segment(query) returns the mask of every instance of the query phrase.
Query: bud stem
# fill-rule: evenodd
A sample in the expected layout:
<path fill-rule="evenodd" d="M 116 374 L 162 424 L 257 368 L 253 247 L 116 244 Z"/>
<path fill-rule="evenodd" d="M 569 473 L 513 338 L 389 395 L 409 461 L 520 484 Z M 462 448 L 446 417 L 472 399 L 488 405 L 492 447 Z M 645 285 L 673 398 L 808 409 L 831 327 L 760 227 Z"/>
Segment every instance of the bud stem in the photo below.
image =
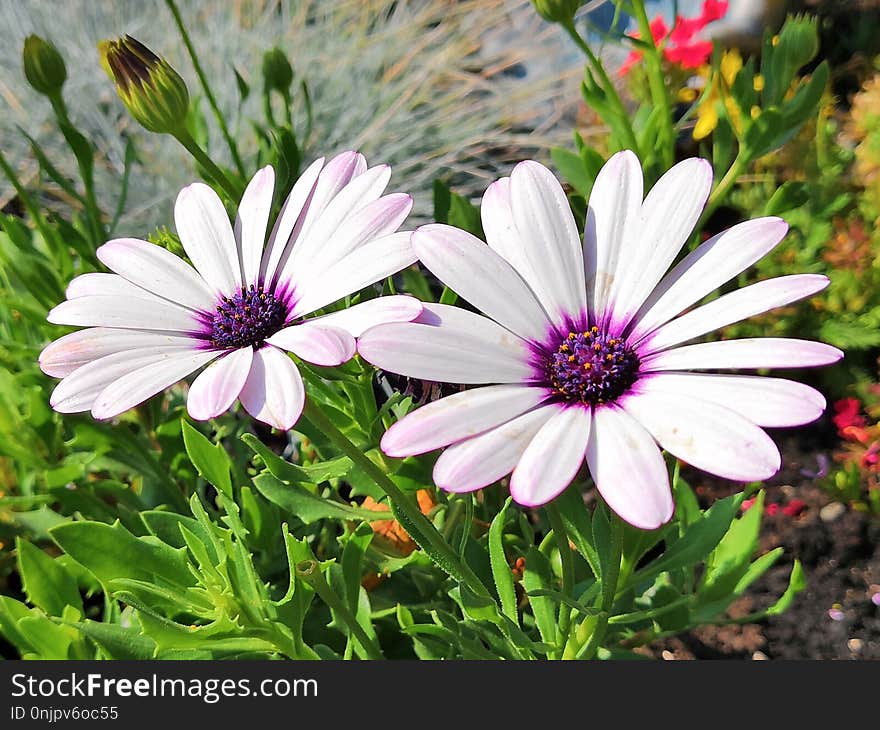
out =
<path fill-rule="evenodd" d="M 213 181 L 222 188 L 231 202 L 238 202 L 241 193 L 233 182 L 210 158 L 198 145 L 187 130 L 182 129 L 172 134 L 201 166 Z"/>
<path fill-rule="evenodd" d="M 197 54 L 186 29 L 174 0 L 166 0 L 166 4 L 172 14 L 188 52 L 203 90 L 216 118 L 222 134 L 226 142 L 238 173 L 242 176 L 246 176 L 246 172 L 236 144 L 228 128 L 223 114 L 220 109 L 200 63 Z"/>

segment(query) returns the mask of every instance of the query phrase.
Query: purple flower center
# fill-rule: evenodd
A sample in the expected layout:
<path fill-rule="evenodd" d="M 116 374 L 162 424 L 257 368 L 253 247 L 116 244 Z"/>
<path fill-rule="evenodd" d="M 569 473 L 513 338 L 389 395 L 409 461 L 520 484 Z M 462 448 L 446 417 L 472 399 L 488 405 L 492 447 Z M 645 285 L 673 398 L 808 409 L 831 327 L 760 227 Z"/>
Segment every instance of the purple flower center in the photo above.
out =
<path fill-rule="evenodd" d="M 248 346 L 260 347 L 264 340 L 283 327 L 287 314 L 287 306 L 271 293 L 253 285 L 243 288 L 232 297 L 224 297 L 218 306 L 211 320 L 210 340 L 215 347 L 223 349 L 240 348 Z"/>
<path fill-rule="evenodd" d="M 583 332 L 570 331 L 561 341 L 557 348 L 547 356 L 545 368 L 546 378 L 555 395 L 566 401 L 597 405 L 615 401 L 635 383 L 639 376 L 639 358 L 621 337 L 611 337 L 595 326 Z"/>

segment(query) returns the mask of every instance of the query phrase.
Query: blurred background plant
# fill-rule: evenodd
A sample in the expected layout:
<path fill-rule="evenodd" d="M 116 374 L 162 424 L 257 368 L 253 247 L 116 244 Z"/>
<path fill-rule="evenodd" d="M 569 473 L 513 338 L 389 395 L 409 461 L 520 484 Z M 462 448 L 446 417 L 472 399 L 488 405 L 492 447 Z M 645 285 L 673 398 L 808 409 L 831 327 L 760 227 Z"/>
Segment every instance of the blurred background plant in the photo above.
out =
<path fill-rule="evenodd" d="M 490 590 L 483 593 L 446 577 L 429 547 L 416 548 L 417 527 L 390 509 L 365 472 L 328 440 L 324 427 L 305 419 L 292 434 L 271 433 L 234 413 L 194 427 L 187 421 L 181 389 L 172 389 L 111 423 L 54 413 L 47 405 L 53 383 L 36 366 L 38 352 L 58 331 L 44 320 L 74 275 L 99 269 L 94 250 L 107 239 L 128 231 L 180 253 L 178 238 L 164 226 L 176 191 L 198 175 L 214 185 L 231 210 L 251 172 L 268 163 L 278 170 L 278 204 L 305 161 L 351 146 L 395 166 L 394 185 L 415 195 L 417 221 L 432 218 L 481 234 L 476 194 L 523 157 L 550 158 L 568 185 L 571 203 L 582 223 L 595 174 L 609 154 L 626 146 L 639 151 L 649 185 L 676 160 L 699 153 L 714 163 L 716 188 L 691 246 L 737 221 L 761 215 L 782 215 L 793 227 L 784 244 L 732 286 L 786 273 L 826 273 L 833 284 L 824 296 L 727 329 L 729 337 L 773 334 L 824 339 L 848 351 L 843 364 L 813 377 L 836 404 L 834 415 L 816 426 L 818 457 L 834 452 L 832 473 L 817 477 L 835 499 L 877 512 L 877 402 L 880 122 L 875 42 L 855 25 L 847 41 L 865 55 L 840 58 L 823 41 L 851 18 L 830 3 L 784 20 L 786 3 L 534 1 L 485 0 L 402 2 L 99 2 L 55 5 L 33 2 L 0 4 L 7 44 L 0 44 L 4 188 L 0 238 L 0 588 L 0 654 L 42 658 L 420 657 L 624 656 L 670 636 L 716 623 L 748 624 L 781 614 L 807 585 L 800 562 L 760 540 L 766 493 L 753 486 L 711 501 L 672 463 L 677 510 L 673 524 L 652 534 L 622 527 L 623 564 L 611 567 L 603 548 L 619 525 L 601 506 L 586 509 L 577 483 L 560 501 L 565 520 L 548 512 L 513 510 L 500 486 L 470 497 L 429 490 L 431 458 L 388 460 L 376 448 L 384 427 L 443 386 L 380 378 L 358 362 L 309 378 L 309 393 L 339 429 L 405 492 Z M 387 285 L 429 300 L 454 301 L 456 296 L 413 267 Z M 774 569 L 784 571 L 764 606 L 734 616 L 730 609 Z M 804 502 L 792 498 L 782 511 L 792 520 L 806 520 Z M 133 35 L 101 45 L 102 71 L 96 44 L 123 31 Z"/>

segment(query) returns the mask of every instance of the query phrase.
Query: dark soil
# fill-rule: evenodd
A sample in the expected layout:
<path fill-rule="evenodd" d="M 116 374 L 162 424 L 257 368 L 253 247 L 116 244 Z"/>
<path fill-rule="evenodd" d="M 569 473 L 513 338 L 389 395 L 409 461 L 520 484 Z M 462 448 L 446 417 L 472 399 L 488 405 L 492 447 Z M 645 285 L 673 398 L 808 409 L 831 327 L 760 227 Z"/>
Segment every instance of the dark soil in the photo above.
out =
<path fill-rule="evenodd" d="M 767 485 L 765 511 L 759 549 L 761 553 L 782 545 L 785 555 L 729 609 L 731 618 L 740 617 L 769 606 L 785 591 L 794 558 L 800 559 L 808 582 L 787 612 L 758 624 L 701 627 L 673 638 L 653 643 L 647 649 L 653 657 L 671 659 L 880 659 L 880 607 L 872 602 L 872 596 L 880 593 L 880 519 L 832 501 L 826 492 L 801 471 L 816 471 L 816 449 L 801 451 L 807 444 L 777 434 L 784 458 L 784 469 Z M 692 471 L 686 476 L 706 505 L 738 489 L 737 485 Z"/>

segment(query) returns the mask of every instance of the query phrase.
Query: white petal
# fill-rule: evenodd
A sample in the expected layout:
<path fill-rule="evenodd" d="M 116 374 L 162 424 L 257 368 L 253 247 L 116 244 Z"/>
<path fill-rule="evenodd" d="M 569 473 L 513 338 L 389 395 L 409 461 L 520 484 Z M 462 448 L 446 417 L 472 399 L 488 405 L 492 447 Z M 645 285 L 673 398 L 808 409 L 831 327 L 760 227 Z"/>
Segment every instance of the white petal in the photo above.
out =
<path fill-rule="evenodd" d="M 82 326 L 98 326 L 175 331 L 183 333 L 188 332 L 200 332 L 203 328 L 195 313 L 183 307 L 168 302 L 131 297 L 109 296 L 84 296 L 63 302 L 51 310 L 46 318 L 50 323 Z"/>
<path fill-rule="evenodd" d="M 229 352 L 211 364 L 197 376 L 190 387 L 187 399 L 187 410 L 190 416 L 197 420 L 207 420 L 216 417 L 230 408 L 240 393 L 250 370 L 253 357 L 253 347 L 244 347 Z"/>
<path fill-rule="evenodd" d="M 530 289 L 510 265 L 481 241 L 467 232 L 442 224 L 421 226 L 413 235 L 412 246 L 420 261 L 447 286 L 484 313 L 523 338 L 539 341 L 544 340 L 551 329 L 550 321 Z"/>
<path fill-rule="evenodd" d="M 269 287 L 274 284 L 275 274 L 286 262 L 292 248 L 295 244 L 311 203 L 324 161 L 323 157 L 313 162 L 301 175 L 294 184 L 282 207 L 269 238 L 269 242 L 261 263 L 261 278 Z"/>
<path fill-rule="evenodd" d="M 662 326 L 647 338 L 644 345 L 645 351 L 654 352 L 663 350 L 728 325 L 810 296 L 827 287 L 830 282 L 826 276 L 810 274 L 777 277 L 754 284 L 722 296 L 677 318 Z"/>
<path fill-rule="evenodd" d="M 573 480 L 583 462 L 591 429 L 591 413 L 587 407 L 573 406 L 559 410 L 543 425 L 529 444 L 512 473 L 510 484 L 510 494 L 518 504 L 529 506 L 540 506 L 557 497 Z"/>
<path fill-rule="evenodd" d="M 627 324 L 639 309 L 666 272 L 691 234 L 702 212 L 712 186 L 712 166 L 707 160 L 692 158 L 677 164 L 661 177 L 646 197 L 634 228 L 630 233 L 631 251 L 621 263 L 611 294 L 614 320 L 621 325 Z"/>
<path fill-rule="evenodd" d="M 556 403 L 534 409 L 482 434 L 455 444 L 446 449 L 437 460 L 433 472 L 433 478 L 436 485 L 444 490 L 457 493 L 473 491 L 492 484 L 511 472 L 519 461 L 530 442 L 546 422 L 563 407 Z"/>
<path fill-rule="evenodd" d="M 253 177 L 246 188 L 239 206 L 235 229 L 235 239 L 238 245 L 244 285 L 256 284 L 259 279 L 261 259 L 263 254 L 266 232 L 273 198 L 275 179 L 274 169 L 269 165 L 259 170 Z"/>
<path fill-rule="evenodd" d="M 408 322 L 413 320 L 422 313 L 422 303 L 413 297 L 406 295 L 394 295 L 376 298 L 308 321 L 340 328 L 348 332 L 354 337 L 359 337 L 368 329 L 377 325 L 392 322 Z"/>
<path fill-rule="evenodd" d="M 414 263 L 416 259 L 410 242 L 411 232 L 399 232 L 364 244 L 314 279 L 297 279 L 297 293 L 291 317 L 304 316 L 387 277 Z"/>
<path fill-rule="evenodd" d="M 412 196 L 397 193 L 385 196 L 364 206 L 347 217 L 333 234 L 316 252 L 305 268 L 313 276 L 319 274 L 370 240 L 383 237 L 394 233 L 406 219 L 413 205 Z"/>
<path fill-rule="evenodd" d="M 303 231 L 307 230 L 320 216 L 330 202 L 353 179 L 365 171 L 365 162 L 363 156 L 354 151 L 345 151 L 332 158 L 321 171 L 305 217 Z"/>
<path fill-rule="evenodd" d="M 669 370 L 785 368 L 812 367 L 832 364 L 843 358 L 843 353 L 836 348 L 822 343 L 797 339 L 779 338 L 748 338 L 744 339 L 701 343 L 676 348 L 648 356 L 642 360 L 642 368 L 644 372 Z"/>
<path fill-rule="evenodd" d="M 619 404 L 649 431 L 664 449 L 695 467 L 716 475 L 743 482 L 768 479 L 778 471 L 781 463 L 778 449 L 771 438 L 757 426 L 731 410 L 715 403 L 679 393 L 640 392 L 622 399 Z"/>
<path fill-rule="evenodd" d="M 139 239 L 123 238 L 110 241 L 97 249 L 97 258 L 109 268 L 136 285 L 166 299 L 176 302 L 192 309 L 210 311 L 216 307 L 217 301 L 200 275 L 190 266 L 178 257 L 160 246 Z"/>
<path fill-rule="evenodd" d="M 643 197 L 643 180 L 641 164 L 633 152 L 626 150 L 614 154 L 603 166 L 596 177 L 589 199 L 583 245 L 583 254 L 589 310 L 597 320 L 603 319 L 608 306 L 611 290 L 618 275 L 619 262 L 626 242 L 630 237 L 630 231 L 636 224 Z"/>
<path fill-rule="evenodd" d="M 220 352 L 205 350 L 190 352 L 168 352 L 155 361 L 141 367 L 120 377 L 106 387 L 97 395 L 91 408 L 92 415 L 97 419 L 106 419 L 117 415 L 141 403 L 161 391 L 176 383 L 218 356 Z"/>
<path fill-rule="evenodd" d="M 672 516 L 674 508 L 666 465 L 658 447 L 649 433 L 626 412 L 615 406 L 606 406 L 595 410 L 586 456 L 590 471 L 597 488 L 608 506 L 625 521 L 638 528 L 652 530 L 667 522 Z"/>
<path fill-rule="evenodd" d="M 175 225 L 182 244 L 190 260 L 215 294 L 231 296 L 240 288 L 242 282 L 237 248 L 233 231 L 226 210 L 217 194 L 208 186 L 202 183 L 194 183 L 183 189 L 178 195 L 174 211 Z"/>
<path fill-rule="evenodd" d="M 304 405 L 305 391 L 300 373 L 288 355 L 272 346 L 267 346 L 255 352 L 251 369 L 239 398 L 245 409 L 255 418 L 280 430 L 290 430 L 298 420 Z"/>
<path fill-rule="evenodd" d="M 514 383 L 527 381 L 535 374 L 529 363 L 530 351 L 526 343 L 488 318 L 468 311 L 445 305 L 426 304 L 419 322 L 386 324 L 367 330 L 358 341 L 358 351 L 367 361 L 380 368 L 411 377 L 438 382 L 469 384 Z"/>
<path fill-rule="evenodd" d="M 302 323 L 285 328 L 265 340 L 270 344 L 293 353 L 305 361 L 324 366 L 336 366 L 348 361 L 354 356 L 356 349 L 354 337 L 344 330 L 311 321 Z"/>
<path fill-rule="evenodd" d="M 554 321 L 560 321 L 564 316 L 577 317 L 586 311 L 586 295 L 579 238 L 571 208 L 559 182 L 547 168 L 534 161 L 525 161 L 516 166 L 511 175 L 510 189 L 512 210 L 515 223 L 525 245 L 525 257 L 541 282 L 542 294 L 551 298 L 541 302 Z"/>
<path fill-rule="evenodd" d="M 139 349 L 147 351 L 152 349 L 169 347 L 190 348 L 195 344 L 192 338 L 186 336 L 134 330 L 94 327 L 71 333 L 56 340 L 45 347 L 39 357 L 39 365 L 43 372 L 54 377 L 66 377 L 81 366 L 110 354 Z"/>
<path fill-rule="evenodd" d="M 331 239 L 346 219 L 364 206 L 378 199 L 388 184 L 391 174 L 390 166 L 380 165 L 356 177 L 331 199 L 314 222 L 307 221 L 281 275 L 283 279 L 298 282 L 306 281 L 321 270 L 317 267 L 323 249 L 329 245 Z"/>
<path fill-rule="evenodd" d="M 166 304 L 171 304 L 175 307 L 182 306 L 154 294 L 140 287 L 117 274 L 98 272 L 91 272 L 77 276 L 69 282 L 65 293 L 68 300 L 94 296 L 113 296 L 127 299 L 134 298 L 147 302 L 157 303 L 160 307 Z"/>
<path fill-rule="evenodd" d="M 158 362 L 170 355 L 189 355 L 195 352 L 192 347 L 165 346 L 128 349 L 108 354 L 84 364 L 74 371 L 57 385 L 50 398 L 50 405 L 57 411 L 64 413 L 80 412 L 89 410 L 100 392 L 119 378 L 141 368 Z"/>
<path fill-rule="evenodd" d="M 713 402 L 730 409 L 758 426 L 767 427 L 789 427 L 813 422 L 821 416 L 826 406 L 825 398 L 816 390 L 802 383 L 784 379 L 759 376 L 749 376 L 672 372 L 664 372 L 643 378 L 634 386 L 637 392 L 657 392 L 675 395 L 679 394 Z"/>
<path fill-rule="evenodd" d="M 548 393 L 545 389 L 521 385 L 496 385 L 460 392 L 428 404 L 409 414 L 389 428 L 382 437 L 381 448 L 388 456 L 401 457 L 425 453 L 474 436 L 508 421 L 537 406 L 547 398 Z"/>
<path fill-rule="evenodd" d="M 752 265 L 766 254 L 782 240 L 789 228 L 786 222 L 778 218 L 761 218 L 740 223 L 706 241 L 688 255 L 666 275 L 653 291 L 634 318 L 636 323 L 631 335 L 632 341 L 636 341 L 652 330 L 668 321 Z"/>

